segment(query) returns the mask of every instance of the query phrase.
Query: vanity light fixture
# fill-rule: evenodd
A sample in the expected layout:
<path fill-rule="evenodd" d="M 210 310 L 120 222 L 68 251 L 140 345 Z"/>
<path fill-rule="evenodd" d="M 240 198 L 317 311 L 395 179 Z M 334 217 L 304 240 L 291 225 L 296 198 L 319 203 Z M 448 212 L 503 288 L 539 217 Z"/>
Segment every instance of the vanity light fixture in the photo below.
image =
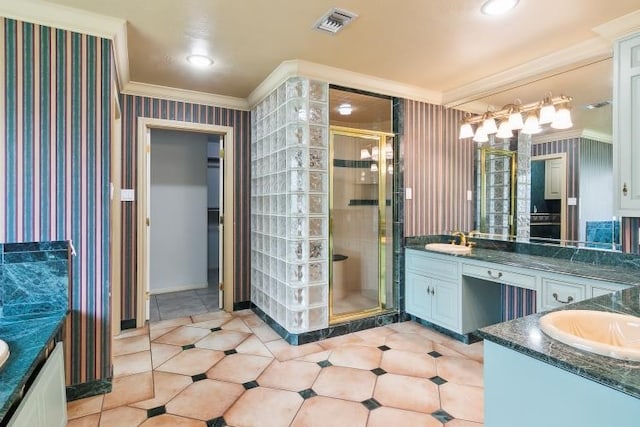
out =
<path fill-rule="evenodd" d="M 548 93 L 543 100 L 522 105 L 519 99 L 512 104 L 508 104 L 498 111 L 489 111 L 483 114 L 474 115 L 466 114 L 462 120 L 459 135 L 459 139 L 472 138 L 476 142 L 482 143 L 488 141 L 488 135 L 495 135 L 499 138 L 510 138 L 509 133 L 515 130 L 519 130 L 525 134 L 534 134 L 542 132 L 541 124 L 551 123 L 551 127 L 555 129 L 566 129 L 572 127 L 572 124 L 569 105 L 572 97 L 564 95 L 553 97 Z M 496 119 L 500 121 L 500 130 L 495 125 Z M 550 122 L 548 118 L 551 114 L 551 108 L 553 108 L 553 116 Z M 478 126 L 474 134 L 472 125 Z M 540 110 L 545 107 L 551 107 L 546 109 L 540 114 Z M 527 117 L 523 123 L 523 115 Z M 543 115 L 542 120 L 537 114 Z M 560 107 L 556 111 L 556 106 Z"/>
<path fill-rule="evenodd" d="M 213 65 L 214 61 L 209 57 L 205 55 L 201 54 L 191 54 L 186 57 L 187 62 L 199 68 L 204 68 Z"/>
<path fill-rule="evenodd" d="M 393 148 L 391 143 L 389 142 L 387 142 L 385 146 L 385 155 L 386 159 L 393 159 Z"/>
<path fill-rule="evenodd" d="M 548 92 L 543 100 L 539 115 L 539 119 L 538 121 L 540 125 L 552 123 L 554 120 L 556 112 L 555 106 L 551 100 L 551 94 L 552 93 Z"/>
<path fill-rule="evenodd" d="M 371 157 L 371 155 L 368 149 L 364 148 L 360 150 L 360 159 L 362 160 L 366 159 L 370 159 Z"/>
<path fill-rule="evenodd" d="M 389 164 L 387 167 L 387 172 L 389 175 L 393 175 L 393 164 Z"/>
<path fill-rule="evenodd" d="M 351 115 L 353 108 L 351 104 L 347 103 L 343 103 L 338 107 L 338 111 L 340 115 Z"/>
<path fill-rule="evenodd" d="M 378 166 L 376 162 L 372 162 L 370 167 L 370 171 L 373 172 L 377 172 L 378 170 Z"/>
<path fill-rule="evenodd" d="M 519 0 L 488 0 L 481 6 L 481 12 L 484 14 L 494 16 L 503 14 L 514 8 L 518 4 Z"/>
<path fill-rule="evenodd" d="M 371 150 L 371 158 L 375 161 L 377 161 L 379 158 L 379 150 L 378 146 L 373 146 Z"/>

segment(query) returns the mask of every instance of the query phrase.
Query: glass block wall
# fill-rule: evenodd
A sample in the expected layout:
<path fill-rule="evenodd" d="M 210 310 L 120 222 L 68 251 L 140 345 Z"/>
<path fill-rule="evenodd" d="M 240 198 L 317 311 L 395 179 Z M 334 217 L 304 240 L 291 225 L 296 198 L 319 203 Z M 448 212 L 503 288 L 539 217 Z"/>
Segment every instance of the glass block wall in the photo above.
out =
<path fill-rule="evenodd" d="M 290 333 L 300 333 L 328 327 L 328 278 L 329 274 L 328 221 L 328 167 L 328 84 L 301 78 L 290 78 L 252 109 L 251 164 L 251 301 Z"/>

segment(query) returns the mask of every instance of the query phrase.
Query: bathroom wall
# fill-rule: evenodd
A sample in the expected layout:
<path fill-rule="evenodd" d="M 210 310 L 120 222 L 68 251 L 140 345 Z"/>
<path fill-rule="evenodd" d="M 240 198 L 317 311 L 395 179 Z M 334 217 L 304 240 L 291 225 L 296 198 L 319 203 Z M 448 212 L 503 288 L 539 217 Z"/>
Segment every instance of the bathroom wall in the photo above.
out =
<path fill-rule="evenodd" d="M 612 220 L 614 213 L 613 207 L 614 203 L 613 192 L 613 161 L 612 144 L 589 139 L 582 138 L 580 144 L 580 163 L 579 167 L 580 179 L 580 191 L 581 197 L 580 201 L 579 240 L 586 241 L 586 221 L 603 221 Z"/>
<path fill-rule="evenodd" d="M 109 171 L 112 65 L 110 41 L 103 39 L 8 19 L 0 19 L 0 102 L 3 118 L 0 122 L 0 131 L 3 142 L 0 146 L 0 242 L 16 242 L 72 240 L 77 252 L 71 269 L 70 304 L 71 311 L 66 328 L 65 345 L 67 384 L 75 384 L 104 379 L 110 376 L 109 281 Z"/>
<path fill-rule="evenodd" d="M 151 225 L 149 229 L 150 249 L 150 292 L 154 294 L 201 288 L 207 288 L 207 186 L 207 154 L 208 134 L 151 129 L 150 208 Z"/>
<path fill-rule="evenodd" d="M 403 141 L 404 153 L 404 186 L 412 189 L 412 200 L 404 200 L 405 218 L 405 236 L 413 236 L 446 233 L 456 230 L 471 231 L 473 223 L 475 193 L 470 201 L 467 200 L 467 191 L 474 191 L 476 144 L 469 139 L 458 140 L 459 124 L 465 113 L 456 110 L 406 99 L 405 105 Z"/>
<path fill-rule="evenodd" d="M 122 121 L 122 171 L 122 188 L 136 188 L 137 172 L 136 162 L 137 144 L 137 129 L 138 117 L 142 117 L 229 126 L 234 128 L 234 141 L 227 141 L 234 146 L 235 178 L 234 223 L 236 239 L 234 246 L 235 266 L 234 303 L 246 302 L 250 301 L 250 234 L 249 212 L 250 208 L 250 112 L 205 105 L 130 95 L 121 95 Z M 136 202 L 126 202 L 122 207 L 122 320 L 134 319 L 137 301 L 136 220 Z"/>

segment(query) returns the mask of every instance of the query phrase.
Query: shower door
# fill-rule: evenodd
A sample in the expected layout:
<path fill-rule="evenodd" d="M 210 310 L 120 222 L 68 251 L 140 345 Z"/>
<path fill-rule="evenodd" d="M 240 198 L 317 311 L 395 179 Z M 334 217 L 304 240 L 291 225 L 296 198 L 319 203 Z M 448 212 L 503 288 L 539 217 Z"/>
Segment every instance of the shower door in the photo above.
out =
<path fill-rule="evenodd" d="M 331 126 L 330 151 L 331 164 L 330 171 L 330 243 L 331 253 L 329 314 L 331 323 L 369 316 L 394 308 L 394 299 L 392 280 L 392 194 L 393 160 L 393 134 L 365 131 Z"/>

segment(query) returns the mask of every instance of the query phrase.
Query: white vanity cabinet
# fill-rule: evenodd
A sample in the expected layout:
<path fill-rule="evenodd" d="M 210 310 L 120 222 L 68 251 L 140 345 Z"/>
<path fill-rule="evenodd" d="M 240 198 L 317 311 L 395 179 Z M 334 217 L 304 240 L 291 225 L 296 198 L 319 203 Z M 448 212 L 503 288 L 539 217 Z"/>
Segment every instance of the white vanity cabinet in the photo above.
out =
<path fill-rule="evenodd" d="M 537 299 L 537 311 L 539 312 L 553 309 L 575 302 L 610 293 L 630 287 L 629 285 L 619 284 L 590 279 L 563 274 L 551 273 L 541 273 L 540 288 Z"/>
<path fill-rule="evenodd" d="M 636 119 L 640 116 L 640 33 L 619 40 L 614 45 L 614 79 L 613 106 L 614 172 L 616 176 L 614 192 L 616 199 L 619 216 L 634 217 L 640 216 L 640 170 L 638 166 L 640 162 L 640 120 Z"/>
<path fill-rule="evenodd" d="M 460 330 L 460 282 L 459 263 L 450 257 L 434 255 L 419 251 L 407 250 L 406 261 L 406 275 L 405 279 L 406 287 L 406 312 L 422 319 L 456 332 Z"/>

